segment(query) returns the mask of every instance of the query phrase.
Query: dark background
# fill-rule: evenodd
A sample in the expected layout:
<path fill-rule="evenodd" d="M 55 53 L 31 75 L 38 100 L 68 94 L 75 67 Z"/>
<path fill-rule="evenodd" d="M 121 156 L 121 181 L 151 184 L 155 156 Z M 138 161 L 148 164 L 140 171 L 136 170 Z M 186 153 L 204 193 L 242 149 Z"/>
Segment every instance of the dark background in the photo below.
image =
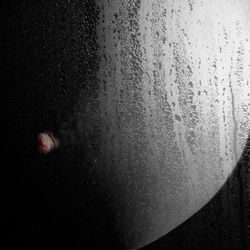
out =
<path fill-rule="evenodd" d="M 101 209 L 102 205 L 102 197 L 96 196 L 93 189 L 83 191 L 79 187 L 79 183 L 83 182 L 87 184 L 89 180 L 85 175 L 83 180 L 77 160 L 80 155 L 79 145 L 74 145 L 69 148 L 62 148 L 49 155 L 43 156 L 37 151 L 36 138 L 38 133 L 45 130 L 54 131 L 55 135 L 59 134 L 60 125 L 71 113 L 80 88 L 76 83 L 81 79 L 89 78 L 87 69 L 96 67 L 94 58 L 96 47 L 93 37 L 97 14 L 93 1 L 78 1 L 70 3 L 66 1 L 9 1 L 1 5 L 1 29 L 4 66 L 2 67 L 4 83 L 7 88 L 7 104 L 4 108 L 7 112 L 7 166 L 10 173 L 10 179 L 8 188 L 8 245 L 29 248 L 92 248 L 103 249 L 118 248 L 119 244 L 116 240 L 115 233 L 108 227 L 110 218 L 105 208 Z M 158 249 L 250 249 L 250 232 L 249 191 L 250 182 L 249 167 L 249 139 L 243 154 L 232 175 L 214 198 L 196 214 L 180 226 L 165 236 L 144 248 L 149 250 Z M 79 17 L 85 17 L 87 27 L 84 31 L 84 37 L 74 36 L 82 23 L 78 22 Z M 76 60 L 80 41 L 82 45 L 82 52 L 85 56 L 85 61 Z M 87 210 L 89 204 L 97 209 Z"/>

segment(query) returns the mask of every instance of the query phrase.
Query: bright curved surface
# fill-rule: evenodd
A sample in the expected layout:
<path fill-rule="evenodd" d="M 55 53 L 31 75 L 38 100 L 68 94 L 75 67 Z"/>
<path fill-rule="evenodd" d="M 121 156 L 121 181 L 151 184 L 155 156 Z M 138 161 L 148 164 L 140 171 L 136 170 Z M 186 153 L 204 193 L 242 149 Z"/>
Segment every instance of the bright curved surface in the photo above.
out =
<path fill-rule="evenodd" d="M 98 46 L 96 57 L 98 61 L 96 97 L 86 96 L 86 89 L 80 94 L 79 109 L 75 115 L 79 134 L 88 136 L 87 132 L 98 135 L 99 153 L 90 154 L 88 159 L 92 162 L 92 173 L 100 184 L 100 189 L 105 191 L 107 204 L 113 212 L 114 218 L 113 224 L 119 238 L 125 249 L 133 249 L 144 246 L 172 230 L 202 208 L 219 190 L 232 172 L 242 153 L 247 137 L 250 133 L 250 25 L 249 21 L 250 11 L 250 4 L 249 0 L 239 1 L 210 1 L 154 0 L 141 1 L 121 0 L 105 1 L 96 1 L 99 12 L 99 20 L 97 26 L 97 42 Z M 62 132 L 70 138 L 70 129 L 63 128 Z"/>

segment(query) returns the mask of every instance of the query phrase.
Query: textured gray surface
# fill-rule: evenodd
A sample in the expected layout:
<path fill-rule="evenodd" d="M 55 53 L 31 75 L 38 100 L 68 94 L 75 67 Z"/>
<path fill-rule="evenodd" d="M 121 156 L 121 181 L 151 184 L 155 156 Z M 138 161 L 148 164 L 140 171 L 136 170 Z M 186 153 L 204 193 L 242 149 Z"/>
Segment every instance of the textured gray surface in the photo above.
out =
<path fill-rule="evenodd" d="M 243 174 L 244 182 L 239 178 L 233 178 L 224 185 L 240 158 L 249 135 L 250 103 L 250 48 L 249 1 L 114 1 L 56 1 L 52 3 L 27 1 L 19 4 L 6 4 L 5 31 L 8 41 L 7 74 L 10 82 L 14 82 L 11 94 L 12 121 L 11 126 L 13 136 L 19 139 L 22 149 L 13 144 L 13 151 L 20 163 L 16 171 L 20 195 L 16 203 L 21 207 L 15 214 L 17 222 L 15 238 L 24 245 L 33 246 L 37 244 L 53 247 L 70 246 L 80 247 L 88 243 L 100 247 L 133 248 L 146 245 L 171 231 L 199 210 L 223 187 L 220 202 L 215 202 L 193 219 L 193 231 L 182 229 L 162 247 L 167 247 L 180 239 L 187 243 L 186 248 L 193 246 L 187 238 L 192 237 L 198 248 L 209 242 L 217 242 L 213 246 L 226 248 L 231 238 L 237 248 L 243 246 L 243 234 L 247 234 L 246 211 L 239 206 L 247 207 L 247 175 Z M 52 130 L 61 140 L 62 146 L 58 151 L 46 157 L 38 155 L 35 151 L 34 139 L 37 133 L 44 129 Z M 214 210 L 222 214 L 221 223 L 228 227 L 212 226 L 203 221 L 218 222 Z M 202 228 L 212 238 L 215 232 L 215 241 L 196 234 Z M 220 238 L 219 229 L 226 235 Z M 230 218 L 232 223 L 225 224 Z"/>
<path fill-rule="evenodd" d="M 140 246 L 170 231 L 198 210 L 211 199 L 224 183 L 240 158 L 249 133 L 250 101 L 249 66 L 250 56 L 249 31 L 250 27 L 247 17 L 249 6 L 247 1 L 110 1 L 98 1 L 101 19 L 97 32 L 101 58 L 99 71 L 100 87 L 100 100 L 102 127 L 101 160 L 101 177 L 108 187 L 107 193 L 112 194 L 116 205 L 118 224 L 122 229 L 128 246 Z"/>
<path fill-rule="evenodd" d="M 169 233 L 158 240 L 150 244 L 142 249 L 149 250 L 178 249 L 244 249 L 250 249 L 250 236 L 249 225 L 250 221 L 249 216 L 250 211 L 249 206 L 249 202 L 250 158 L 250 141 L 248 138 L 248 142 L 245 148 L 240 161 L 234 169 L 232 174 L 216 195 L 201 209 L 196 214 Z"/>

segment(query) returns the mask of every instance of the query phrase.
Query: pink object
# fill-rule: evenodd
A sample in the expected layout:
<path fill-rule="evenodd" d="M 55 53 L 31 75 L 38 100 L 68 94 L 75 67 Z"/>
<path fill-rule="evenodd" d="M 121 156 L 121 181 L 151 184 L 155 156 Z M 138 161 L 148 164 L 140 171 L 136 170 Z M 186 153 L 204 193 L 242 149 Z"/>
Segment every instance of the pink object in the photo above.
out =
<path fill-rule="evenodd" d="M 54 136 L 51 132 L 43 132 L 38 135 L 38 147 L 40 151 L 40 152 L 44 153 L 48 153 L 59 146 L 59 141 Z"/>

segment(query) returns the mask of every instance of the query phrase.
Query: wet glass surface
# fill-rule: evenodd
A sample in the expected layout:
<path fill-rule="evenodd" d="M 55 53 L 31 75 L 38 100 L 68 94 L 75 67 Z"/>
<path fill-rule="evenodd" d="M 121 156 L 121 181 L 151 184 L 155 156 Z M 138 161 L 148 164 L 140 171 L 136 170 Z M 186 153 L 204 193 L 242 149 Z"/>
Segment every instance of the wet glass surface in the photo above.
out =
<path fill-rule="evenodd" d="M 219 191 L 233 171 L 243 152 L 250 132 L 250 42 L 249 1 L 118 1 L 86 1 L 27 2 L 14 5 L 10 3 L 5 5 L 5 32 L 8 39 L 7 72 L 9 82 L 13 82 L 10 97 L 11 130 L 14 138 L 18 138 L 19 145 L 12 145 L 11 151 L 20 161 L 16 174 L 17 182 L 21 188 L 24 202 L 18 199 L 15 204 L 22 204 L 16 215 L 18 223 L 16 236 L 23 226 L 35 238 L 30 244 L 46 242 L 53 247 L 62 245 L 81 246 L 88 243 L 100 246 L 132 248 L 145 246 L 174 229 L 197 212 Z M 53 154 L 44 156 L 36 152 L 35 141 L 37 133 L 49 129 L 59 138 L 61 146 Z M 20 235 L 19 241 L 29 245 L 27 237 Z M 229 206 L 234 201 L 228 201 Z"/>

